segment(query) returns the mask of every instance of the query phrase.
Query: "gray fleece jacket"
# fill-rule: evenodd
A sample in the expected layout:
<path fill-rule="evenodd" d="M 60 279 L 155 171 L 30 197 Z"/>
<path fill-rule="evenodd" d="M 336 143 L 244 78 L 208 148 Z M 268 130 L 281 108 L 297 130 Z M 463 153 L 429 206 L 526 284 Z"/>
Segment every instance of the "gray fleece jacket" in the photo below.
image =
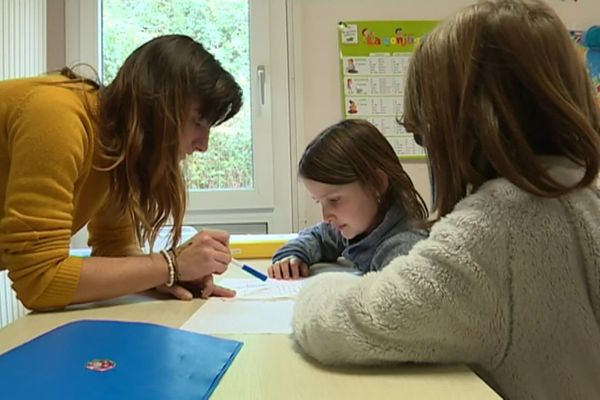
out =
<path fill-rule="evenodd" d="M 508 399 L 600 399 L 600 187 L 598 183 L 558 198 L 541 198 L 525 193 L 504 179 L 496 179 L 485 184 L 474 194 L 461 201 L 450 214 L 434 225 L 429 238 L 416 244 L 408 255 L 398 257 L 382 270 L 361 277 L 340 273 L 323 274 L 305 286 L 297 299 L 293 321 L 295 338 L 306 353 L 325 364 L 379 364 L 403 362 L 467 363 L 502 396 Z M 554 158 L 548 160 L 552 165 L 549 172 L 562 182 L 575 182 L 583 172 L 568 161 Z"/>
<path fill-rule="evenodd" d="M 340 256 L 353 263 L 354 267 L 364 273 L 381 269 L 397 256 L 407 254 L 415 243 L 427 237 L 427 231 L 410 227 L 407 222 L 405 213 L 397 207 L 392 207 L 386 214 L 382 222 L 371 232 L 366 236 L 349 241 L 342 236 L 331 224 L 321 223 L 302 231 L 296 239 L 291 240 L 274 253 L 272 259 L 274 263 L 288 256 L 296 256 L 310 266 L 320 262 L 335 262 Z"/>

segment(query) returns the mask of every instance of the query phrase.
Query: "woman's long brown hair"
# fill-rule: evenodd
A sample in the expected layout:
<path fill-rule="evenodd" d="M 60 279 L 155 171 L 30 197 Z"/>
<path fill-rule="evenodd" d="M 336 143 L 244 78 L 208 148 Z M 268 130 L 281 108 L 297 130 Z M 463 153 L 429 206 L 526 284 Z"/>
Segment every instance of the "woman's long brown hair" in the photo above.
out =
<path fill-rule="evenodd" d="M 388 141 L 378 129 L 367 121 L 358 119 L 351 119 L 342 121 L 327 128 L 311 141 L 305 150 L 299 163 L 299 177 L 327 184 L 338 185 L 360 182 L 363 187 L 378 190 L 381 179 L 379 173 L 385 174 L 388 178 L 388 189 L 382 196 L 378 219 L 382 218 L 393 204 L 405 212 L 408 221 L 415 226 L 423 227 L 428 216 L 428 212 L 425 202 L 415 188 L 412 181 L 403 168 L 396 153 Z"/>
<path fill-rule="evenodd" d="M 100 133 L 97 138 L 100 156 L 97 169 L 109 171 L 111 175 L 109 199 L 119 208 L 130 215 L 140 243 L 154 244 L 160 229 L 172 217 L 171 243 L 174 247 L 179 243 L 187 199 L 186 188 L 180 161 L 180 144 L 185 122 L 192 105 L 198 105 L 199 115 L 214 127 L 234 116 L 242 106 L 242 92 L 235 80 L 201 44 L 186 36 L 180 35 L 168 35 L 156 38 L 139 47 L 127 58 L 114 79 L 108 86 L 99 89 L 99 101 L 97 117 Z M 66 70 L 62 71 L 63 75 L 75 79 L 79 78 Z"/>
<path fill-rule="evenodd" d="M 405 95 L 403 122 L 407 129 L 423 139 L 435 179 L 437 195 L 433 205 L 440 218 L 449 213 L 462 198 L 475 191 L 488 180 L 502 176 L 526 192 L 543 197 L 554 197 L 588 185 L 597 177 L 600 165 L 600 117 L 588 73 L 566 29 L 554 11 L 541 0 L 499 0 L 479 2 L 461 11 L 434 30 L 414 53 L 408 73 Z M 586 169 L 582 179 L 574 185 L 562 184 L 551 177 L 537 156 L 549 155 L 566 157 Z"/>

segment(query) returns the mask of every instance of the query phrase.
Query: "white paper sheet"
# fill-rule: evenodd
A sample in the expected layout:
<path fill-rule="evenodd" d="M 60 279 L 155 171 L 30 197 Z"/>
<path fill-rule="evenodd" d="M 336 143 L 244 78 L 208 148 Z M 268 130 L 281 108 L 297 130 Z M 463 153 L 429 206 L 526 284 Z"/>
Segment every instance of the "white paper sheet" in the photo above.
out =
<path fill-rule="evenodd" d="M 246 334 L 261 333 L 288 334 L 292 332 L 291 324 L 294 300 L 241 301 L 229 300 L 230 301 L 212 298 L 190 317 L 181 328 L 187 330 L 199 333 L 214 334 Z"/>
<path fill-rule="evenodd" d="M 237 293 L 236 297 L 231 299 L 211 298 L 190 317 L 181 328 L 199 333 L 214 334 L 259 334 L 263 333 L 288 334 L 292 332 L 291 324 L 293 313 L 294 302 L 302 286 L 313 278 L 309 277 L 298 280 L 280 280 L 270 279 L 265 282 L 252 278 L 240 279 L 224 278 L 216 282 L 222 286 L 235 289 Z M 330 272 L 339 270 L 354 272 L 351 268 L 346 267 L 342 268 L 336 264 L 323 264 L 323 268 L 314 268 L 321 272 Z"/>
<path fill-rule="evenodd" d="M 236 296 L 234 300 L 270 300 L 295 299 L 304 283 L 310 279 L 290 280 L 278 280 L 270 279 L 265 282 L 260 281 L 256 279 L 241 279 L 225 278 L 218 281 L 219 285 L 236 290 Z"/>

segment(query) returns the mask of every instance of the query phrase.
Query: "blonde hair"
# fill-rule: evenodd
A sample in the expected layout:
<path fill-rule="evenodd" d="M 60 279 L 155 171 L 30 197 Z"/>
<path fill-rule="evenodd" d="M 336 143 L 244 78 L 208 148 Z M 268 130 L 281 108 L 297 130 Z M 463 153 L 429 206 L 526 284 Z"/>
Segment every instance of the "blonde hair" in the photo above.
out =
<path fill-rule="evenodd" d="M 462 10 L 435 29 L 416 50 L 409 68 L 405 93 L 403 124 L 423 140 L 435 180 L 437 194 L 434 204 L 440 218 L 451 211 L 456 203 L 492 178 L 503 177 L 525 191 L 541 197 L 555 197 L 590 184 L 599 173 L 600 118 L 588 73 L 566 29 L 554 11 L 541 0 L 489 0 L 479 2 Z M 564 185 L 550 177 L 538 158 L 539 154 L 564 156 L 586 169 L 580 182 L 573 185 Z"/>

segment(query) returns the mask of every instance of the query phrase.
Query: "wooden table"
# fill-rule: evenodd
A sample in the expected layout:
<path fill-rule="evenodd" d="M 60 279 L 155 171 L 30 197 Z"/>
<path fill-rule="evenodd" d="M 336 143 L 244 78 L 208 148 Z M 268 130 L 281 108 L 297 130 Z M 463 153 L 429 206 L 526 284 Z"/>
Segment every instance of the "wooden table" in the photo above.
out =
<path fill-rule="evenodd" d="M 219 400 L 320 399 L 452 399 L 469 400 L 501 399 L 498 395 L 465 366 L 401 366 L 390 368 L 330 369 L 307 360 L 296 350 L 293 340 L 287 335 L 270 334 L 254 335 L 218 335 L 243 341 L 244 345 L 211 398 Z M 148 322 L 179 328 L 205 301 L 199 299 L 188 302 L 169 299 L 157 300 L 155 295 L 141 294 L 97 303 L 75 306 L 63 311 L 46 313 L 31 313 L 0 330 L 0 354 L 55 327 L 74 320 L 85 319 L 103 319 Z M 227 277 L 245 277 L 241 271 L 233 266 L 227 273 Z M 264 260 L 251 260 L 251 264 L 262 269 L 269 264 Z"/>

